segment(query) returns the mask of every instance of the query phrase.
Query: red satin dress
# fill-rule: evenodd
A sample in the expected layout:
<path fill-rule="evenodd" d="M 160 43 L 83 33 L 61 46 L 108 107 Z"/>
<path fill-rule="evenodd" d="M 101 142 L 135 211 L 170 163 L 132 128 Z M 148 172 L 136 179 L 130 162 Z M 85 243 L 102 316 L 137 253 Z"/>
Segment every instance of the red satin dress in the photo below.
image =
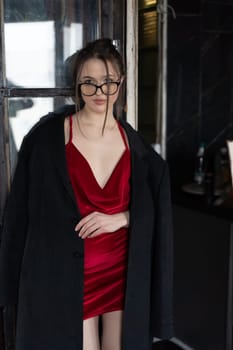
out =
<path fill-rule="evenodd" d="M 122 228 L 112 233 L 103 233 L 96 237 L 84 239 L 84 285 L 83 308 L 83 319 L 86 319 L 109 312 L 124 309 L 124 300 L 126 283 L 128 240 L 128 232 L 127 228 Z M 70 135 L 68 144 L 66 146 L 66 156 L 69 174 L 79 209 L 82 217 L 86 216 L 94 211 L 110 214 L 118 213 L 128 210 L 129 206 L 130 192 L 130 153 L 123 130 L 118 122 L 118 125 L 125 147 L 123 154 L 116 165 L 105 186 L 101 188 L 96 179 L 91 167 L 86 159 L 72 142 L 72 115 L 70 118 Z"/>

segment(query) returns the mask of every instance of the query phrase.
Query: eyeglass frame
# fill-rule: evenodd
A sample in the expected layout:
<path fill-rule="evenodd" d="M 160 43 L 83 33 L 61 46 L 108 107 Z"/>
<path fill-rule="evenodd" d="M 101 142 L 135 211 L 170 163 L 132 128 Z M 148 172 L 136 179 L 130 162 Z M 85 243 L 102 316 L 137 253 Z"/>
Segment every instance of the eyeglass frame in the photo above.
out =
<path fill-rule="evenodd" d="M 98 89 L 100 89 L 102 93 L 106 96 L 111 96 L 117 93 L 118 90 L 121 83 L 121 81 L 113 81 L 109 82 L 106 82 L 100 85 L 98 85 L 93 83 L 79 82 L 78 85 L 79 89 L 80 87 L 80 92 L 83 94 L 81 95 L 88 96 L 94 96 L 96 93 Z M 117 88 L 115 92 L 113 93 L 104 93 L 101 86 L 110 84 L 113 83 L 117 85 Z M 81 87 L 83 85 L 89 85 L 94 86 L 96 90 L 95 91 L 94 93 L 89 95 L 85 94 L 81 91 Z"/>

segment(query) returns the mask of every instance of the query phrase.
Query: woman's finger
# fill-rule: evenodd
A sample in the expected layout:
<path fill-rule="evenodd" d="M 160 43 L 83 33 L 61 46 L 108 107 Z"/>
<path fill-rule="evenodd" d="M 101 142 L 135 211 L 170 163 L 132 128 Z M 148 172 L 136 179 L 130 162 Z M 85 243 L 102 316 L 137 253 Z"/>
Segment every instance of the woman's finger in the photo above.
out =
<path fill-rule="evenodd" d="M 87 237 L 98 229 L 100 228 L 98 224 L 94 222 L 92 224 L 88 223 L 88 226 L 87 224 L 83 226 L 79 233 L 79 237 L 84 238 L 86 238 Z"/>

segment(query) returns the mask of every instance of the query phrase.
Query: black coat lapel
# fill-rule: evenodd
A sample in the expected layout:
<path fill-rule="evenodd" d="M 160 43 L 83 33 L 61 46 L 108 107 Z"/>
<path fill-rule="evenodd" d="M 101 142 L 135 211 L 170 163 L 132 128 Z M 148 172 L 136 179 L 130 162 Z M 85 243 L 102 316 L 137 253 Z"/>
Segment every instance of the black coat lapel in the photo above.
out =
<path fill-rule="evenodd" d="M 146 160 L 148 153 L 148 148 L 145 144 L 141 138 L 129 124 L 122 120 L 120 122 L 126 132 L 128 138 L 131 154 L 131 198 L 130 203 L 131 219 L 136 218 L 137 212 L 137 206 L 141 206 L 141 200 L 140 202 L 141 195 L 140 195 L 143 188 L 142 184 L 144 184 L 146 180 L 148 173 L 148 163 Z M 133 224 L 132 220 L 130 224 Z"/>

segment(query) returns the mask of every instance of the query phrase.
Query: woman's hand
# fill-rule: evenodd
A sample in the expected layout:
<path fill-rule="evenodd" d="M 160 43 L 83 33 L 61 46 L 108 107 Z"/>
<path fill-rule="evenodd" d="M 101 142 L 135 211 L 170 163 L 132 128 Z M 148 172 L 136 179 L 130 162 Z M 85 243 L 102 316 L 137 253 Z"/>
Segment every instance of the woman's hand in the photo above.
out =
<path fill-rule="evenodd" d="M 129 212 L 128 211 L 124 212 L 108 215 L 110 214 L 106 214 L 99 212 L 94 212 L 81 219 L 75 228 L 75 231 L 79 231 L 79 237 L 83 239 L 87 238 L 92 238 L 97 236 L 103 233 L 111 233 L 116 231 L 121 228 L 129 226 Z"/>

